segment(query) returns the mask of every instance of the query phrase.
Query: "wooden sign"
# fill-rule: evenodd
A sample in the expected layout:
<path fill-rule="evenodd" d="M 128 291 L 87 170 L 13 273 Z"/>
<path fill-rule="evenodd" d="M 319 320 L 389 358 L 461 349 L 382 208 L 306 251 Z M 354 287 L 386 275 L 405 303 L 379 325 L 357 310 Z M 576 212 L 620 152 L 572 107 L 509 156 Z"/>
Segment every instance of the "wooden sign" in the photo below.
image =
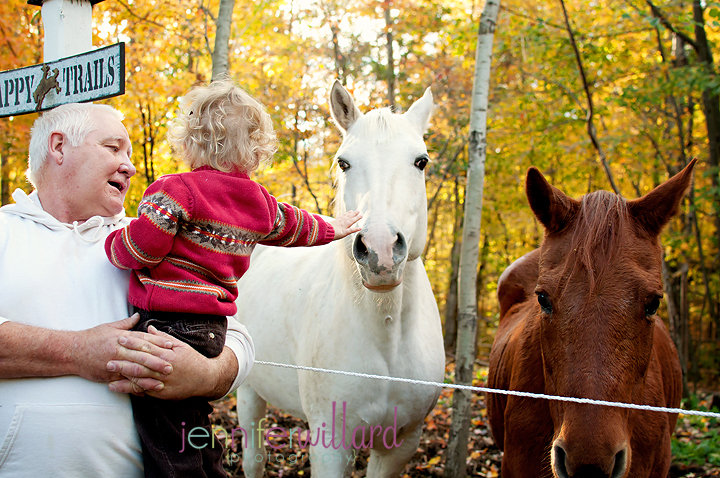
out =
<path fill-rule="evenodd" d="M 125 46 L 122 42 L 110 46 L 51 62 L 8 71 L 0 72 L 0 117 L 5 117 L 47 110 L 59 105 L 74 102 L 87 102 L 125 94 Z"/>

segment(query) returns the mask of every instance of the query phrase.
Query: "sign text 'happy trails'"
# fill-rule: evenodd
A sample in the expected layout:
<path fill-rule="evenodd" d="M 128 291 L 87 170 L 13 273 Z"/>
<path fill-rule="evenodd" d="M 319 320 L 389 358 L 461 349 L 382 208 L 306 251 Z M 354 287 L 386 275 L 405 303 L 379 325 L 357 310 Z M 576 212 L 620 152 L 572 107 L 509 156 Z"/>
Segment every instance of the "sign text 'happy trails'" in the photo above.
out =
<path fill-rule="evenodd" d="M 124 43 L 118 43 L 113 45 L 56 61 L 8 71 L 0 72 L 0 117 L 4 117 L 45 110 L 67 103 L 92 101 L 124 94 L 125 84 L 125 72 Z"/>

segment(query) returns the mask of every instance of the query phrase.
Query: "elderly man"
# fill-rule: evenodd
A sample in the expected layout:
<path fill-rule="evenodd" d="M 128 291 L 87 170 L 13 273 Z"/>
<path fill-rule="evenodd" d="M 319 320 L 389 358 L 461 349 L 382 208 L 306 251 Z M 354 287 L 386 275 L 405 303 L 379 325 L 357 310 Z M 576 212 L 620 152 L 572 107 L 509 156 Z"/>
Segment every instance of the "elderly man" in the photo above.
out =
<path fill-rule="evenodd" d="M 159 398 L 176 399 L 197 396 L 217 398 L 236 388 L 249 372 L 255 353 L 244 326 L 229 319 L 227 344 L 221 356 L 209 360 L 182 342 L 158 332 L 148 334 L 130 331 L 138 316 L 129 316 L 127 300 L 128 274 L 113 267 L 104 254 L 104 240 L 109 233 L 128 224 L 122 204 L 135 168 L 130 160 L 131 144 L 120 113 L 107 105 L 71 104 L 47 112 L 33 124 L 30 146 L 28 175 L 36 190 L 29 196 L 19 189 L 12 195 L 16 203 L 0 208 L 0 477 L 70 476 L 77 477 L 143 477 L 141 450 L 127 393 L 145 393 Z"/>

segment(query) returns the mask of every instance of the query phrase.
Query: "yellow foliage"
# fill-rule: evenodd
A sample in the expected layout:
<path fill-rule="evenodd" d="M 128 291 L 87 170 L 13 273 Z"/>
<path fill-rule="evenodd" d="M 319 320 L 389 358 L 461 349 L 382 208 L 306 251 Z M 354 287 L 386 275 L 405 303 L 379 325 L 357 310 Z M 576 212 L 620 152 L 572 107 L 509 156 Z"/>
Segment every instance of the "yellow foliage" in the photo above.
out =
<path fill-rule="evenodd" d="M 514 260 L 540 244 L 543 232 L 525 203 L 524 174 L 530 164 L 539 167 L 555 185 L 574 196 L 609 186 L 586 131 L 587 105 L 559 8 L 540 1 L 504 0 L 495 38 L 488 119 L 487 156 L 481 235 L 481 280 L 478 287 L 481 334 L 493 335 L 497 318 L 495 290 L 499 274 Z M 360 101 L 361 109 L 388 105 L 387 30 L 380 3 L 361 0 L 312 2 L 237 0 L 233 16 L 229 59 L 231 76 L 265 105 L 278 132 L 279 150 L 274 162 L 255 176 L 275 195 L 314 212 L 331 213 L 333 194 L 330 165 L 341 138 L 329 119 L 328 96 L 331 83 L 339 77 Z M 681 111 L 688 154 L 702 158 L 695 175 L 696 203 L 706 257 L 716 257 L 718 249 L 712 217 L 713 198 L 707 165 L 707 136 L 697 85 L 716 81 L 691 65 L 681 71 L 659 54 L 658 37 L 670 56 L 672 39 L 667 31 L 650 28 L 648 13 L 622 2 L 573 0 L 566 2 L 591 84 L 599 137 L 621 190 L 628 199 L 645 193 L 666 177 L 680 156 L 673 114 L 668 103 L 670 95 L 688 108 Z M 430 85 L 437 103 L 426 139 L 432 162 L 426 171 L 430 207 L 428 245 L 423 258 L 443 316 L 453 267 L 451 261 L 452 243 L 460 236 L 464 190 L 468 118 L 473 88 L 474 51 L 481 3 L 466 0 L 392 1 L 395 108 L 404 112 Z M 210 80 L 218 1 L 158 0 L 151 2 L 101 2 L 94 7 L 94 43 L 99 46 L 126 41 L 126 95 L 104 101 L 124 112 L 139 171 L 127 196 L 126 209 L 133 213 L 144 189 L 153 178 L 184 169 L 165 140 L 168 124 L 176 114 L 179 99 L 190 87 Z M 0 1 L 0 69 L 11 69 L 41 62 L 42 28 L 38 7 L 28 6 L 24 0 Z M 1 198 L 6 203 L 15 187 L 30 189 L 23 179 L 29 130 L 36 114 L 0 120 Z M 677 219 L 666 231 L 664 249 L 669 260 L 691 260 L 692 296 L 702 310 L 705 291 L 697 270 L 698 244 Z M 693 32 L 688 7 L 670 1 L 660 6 L 683 31 Z M 710 23 L 707 30 L 712 44 L 718 44 L 720 32 Z"/>

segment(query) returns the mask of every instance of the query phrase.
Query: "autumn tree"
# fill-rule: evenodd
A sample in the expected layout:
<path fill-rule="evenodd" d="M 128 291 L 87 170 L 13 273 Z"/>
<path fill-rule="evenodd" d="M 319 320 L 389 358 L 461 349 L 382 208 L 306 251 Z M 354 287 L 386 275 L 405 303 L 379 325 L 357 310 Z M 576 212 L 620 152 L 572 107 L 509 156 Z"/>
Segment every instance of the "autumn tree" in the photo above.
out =
<path fill-rule="evenodd" d="M 9 70 L 40 63 L 42 59 L 42 44 L 43 38 L 40 9 L 19 0 L 9 0 L 0 4 L 0 18 L 13 20 L 0 22 L 0 70 Z M 27 148 L 31 123 L 38 117 L 36 113 L 0 119 L 0 206 L 12 202 L 11 195 L 15 189 L 20 188 L 29 192 L 31 188 L 25 177 L 25 171 L 27 167 Z"/>
<path fill-rule="evenodd" d="M 497 323 L 496 287 L 499 276 L 512 261 L 540 244 L 543 232 L 527 206 L 522 183 L 528 165 L 538 166 L 551 182 L 575 197 L 599 188 L 612 189 L 588 130 L 588 90 L 592 100 L 592 125 L 619 191 L 628 198 L 642 195 L 697 155 L 695 183 L 679 217 L 670 224 L 663 236 L 668 289 L 662 314 L 671 319 L 685 339 L 687 376 L 693 381 L 714 377 L 720 364 L 720 294 L 717 169 L 711 157 L 712 119 L 705 106 L 720 90 L 714 60 L 720 35 L 720 10 L 715 2 L 564 0 L 569 22 L 565 20 L 561 3 L 504 0 L 494 40 L 493 70 L 488 97 L 488 145 L 480 229 L 473 241 L 478 245 L 475 287 L 478 349 L 476 365 L 486 360 Z M 226 54 L 229 76 L 266 106 L 279 136 L 279 152 L 255 177 L 277 197 L 314 211 L 331 212 L 334 192 L 328 169 L 341 140 L 330 120 L 327 102 L 330 86 L 337 77 L 353 93 L 361 110 L 394 105 L 400 113 L 431 86 L 436 105 L 426 139 L 431 160 L 426 170 L 428 198 L 428 240 L 422 257 L 444 319 L 446 346 L 452 357 L 456 346 L 462 214 L 471 194 L 466 185 L 468 165 L 468 133 L 479 19 L 484 3 L 470 0 L 322 0 L 311 2 L 284 0 L 235 0 Z M 104 101 L 124 112 L 138 168 L 125 205 L 132 215 L 147 184 L 161 175 L 185 169 L 165 140 L 168 124 L 177 113 L 179 97 L 195 84 L 210 82 L 216 48 L 221 0 L 113 0 L 93 6 L 95 46 L 126 42 L 126 95 Z M 38 9 L 18 0 L 9 0 L 0 5 L 0 69 L 11 69 L 42 62 L 42 23 Z M 7 204 L 15 187 L 31 190 L 24 177 L 29 128 L 36 115 L 0 119 L 0 200 Z M 580 76 L 578 56 L 586 77 L 585 85 Z"/>
<path fill-rule="evenodd" d="M 487 145 L 487 113 L 489 97 L 491 63 L 494 38 L 500 2 L 495 0 L 487 0 L 479 23 L 472 105 L 470 114 L 469 159 L 466 183 L 466 195 L 462 242 L 460 254 L 458 329 L 455 368 L 456 383 L 468 385 L 472 383 L 476 355 L 477 301 L 476 288 L 485 168 Z M 466 461 L 468 437 L 470 426 L 470 415 L 471 391 L 456 389 L 453 395 L 453 415 L 451 432 L 448 448 L 448 458 L 445 477 L 466 477 Z"/>

